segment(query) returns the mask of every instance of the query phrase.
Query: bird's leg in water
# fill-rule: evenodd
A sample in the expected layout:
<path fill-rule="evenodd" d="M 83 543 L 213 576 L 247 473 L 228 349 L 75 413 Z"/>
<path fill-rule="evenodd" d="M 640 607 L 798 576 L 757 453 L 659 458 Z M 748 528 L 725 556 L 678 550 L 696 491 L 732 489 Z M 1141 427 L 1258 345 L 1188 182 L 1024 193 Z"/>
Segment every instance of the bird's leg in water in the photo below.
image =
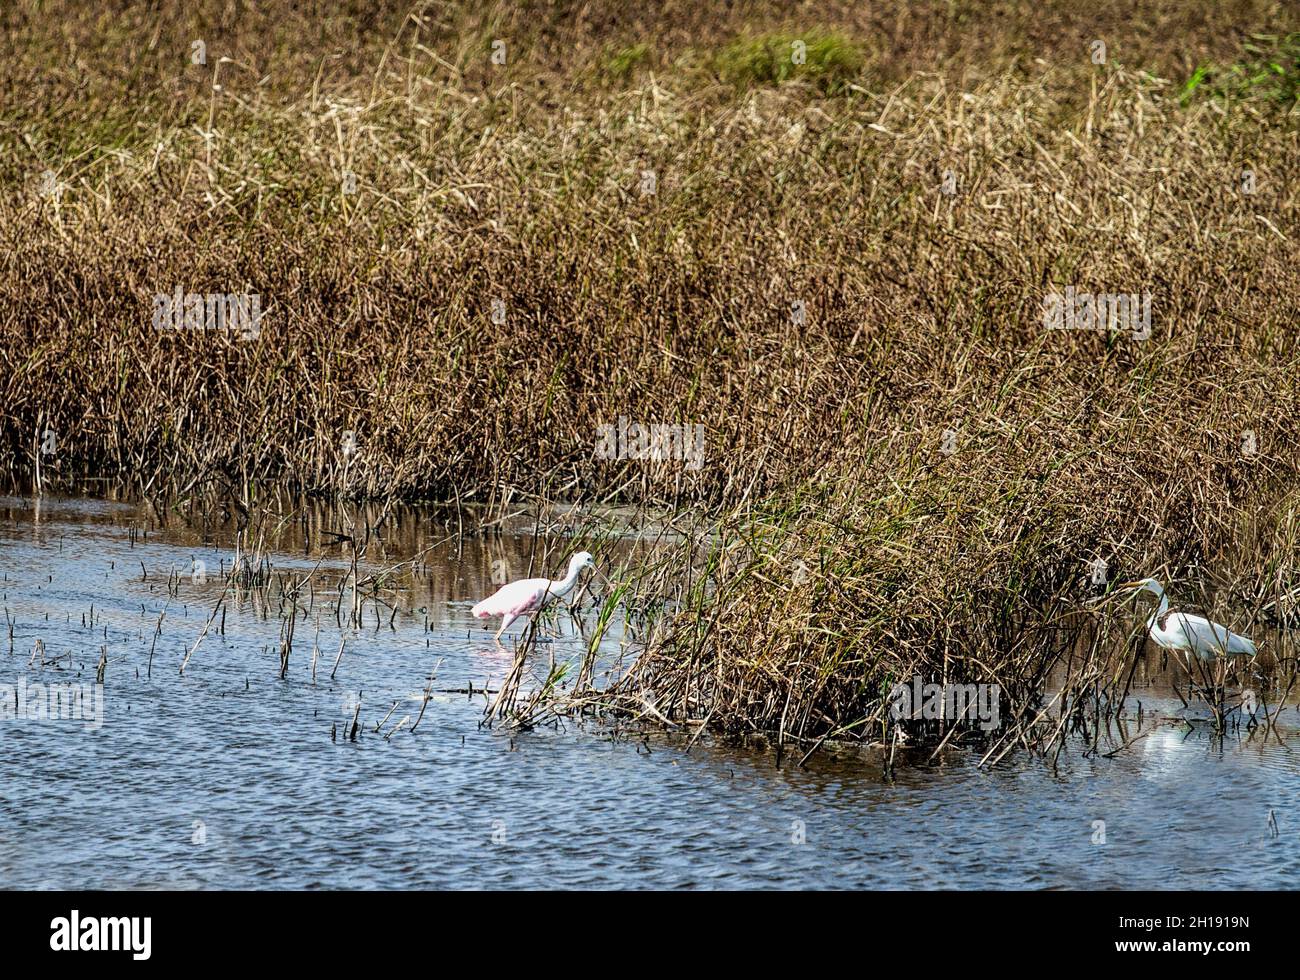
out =
<path fill-rule="evenodd" d="M 1226 730 L 1226 684 L 1228 664 L 1226 658 L 1220 657 L 1214 671 L 1215 678 L 1213 692 L 1213 708 L 1218 729 L 1223 734 Z"/>
<path fill-rule="evenodd" d="M 511 615 L 503 616 L 501 625 L 494 637 L 495 641 L 500 644 L 501 637 L 505 631 L 514 621 L 517 617 Z"/>

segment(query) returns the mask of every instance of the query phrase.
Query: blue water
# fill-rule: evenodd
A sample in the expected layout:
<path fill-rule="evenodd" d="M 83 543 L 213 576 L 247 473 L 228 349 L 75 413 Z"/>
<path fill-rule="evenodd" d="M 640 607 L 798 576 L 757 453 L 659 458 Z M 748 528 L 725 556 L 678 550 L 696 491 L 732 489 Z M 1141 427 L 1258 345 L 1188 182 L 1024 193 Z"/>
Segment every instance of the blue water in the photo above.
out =
<path fill-rule="evenodd" d="M 106 660 L 102 727 L 71 719 L 0 720 L 0 881 L 10 888 L 1288 888 L 1300 872 L 1300 816 L 1293 804 L 1299 745 L 1294 735 L 1211 738 L 1200 728 L 1164 723 L 1113 759 L 1086 759 L 1080 746 L 1066 748 L 1057 774 L 1041 761 L 1020 757 L 982 771 L 977 757 L 955 752 L 934 766 L 902 769 L 890 783 L 868 759 L 816 755 L 805 770 L 766 754 L 652 738 L 615 738 L 602 726 L 570 724 L 515 733 L 483 727 L 483 697 L 438 693 L 417 728 L 384 737 L 404 715 L 414 722 L 429 673 L 438 664 L 435 688 L 496 687 L 512 661 L 469 615 L 469 604 L 492 590 L 493 561 L 519 578 L 534 557 L 531 533 L 446 542 L 446 525 L 408 516 L 383 560 L 396 563 L 432 547 L 414 571 L 395 576 L 388 598 L 399 614 L 366 606 L 361 630 L 336 623 L 333 607 L 346 562 L 338 548 L 320 550 L 318 530 L 339 523 L 328 511 L 308 516 L 272 557 L 276 570 L 304 575 L 325 555 L 311 611 L 299 621 L 287 678 L 279 679 L 279 605 L 244 596 L 201 643 L 183 677 L 178 668 L 221 592 L 220 566 L 234 555 L 231 535 L 127 504 L 69 498 L 0 500 L 0 584 L 14 645 L 0 625 L 0 684 L 93 683 L 102 648 Z M 556 617 L 536 667 L 579 655 L 582 611 Z M 617 624 L 604 650 L 611 663 L 636 652 Z M 345 736 L 359 699 L 363 732 L 354 743 Z M 167 607 L 148 676 L 148 654 L 163 606 Z M 206 583 L 190 579 L 196 558 L 210 570 Z M 347 644 L 334 681 L 329 678 L 341 636 Z M 168 573 L 184 574 L 168 603 Z M 129 539 L 129 528 L 149 528 L 147 538 Z M 31 659 L 39 638 L 47 664 Z M 400 701 L 379 733 L 372 729 Z"/>

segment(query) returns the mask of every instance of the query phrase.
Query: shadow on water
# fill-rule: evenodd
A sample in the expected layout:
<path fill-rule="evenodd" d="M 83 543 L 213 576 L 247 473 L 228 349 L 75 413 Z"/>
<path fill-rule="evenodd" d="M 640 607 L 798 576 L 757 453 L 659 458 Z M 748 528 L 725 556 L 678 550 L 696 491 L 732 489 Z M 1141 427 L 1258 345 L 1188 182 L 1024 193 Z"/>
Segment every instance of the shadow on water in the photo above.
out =
<path fill-rule="evenodd" d="M 890 781 L 864 753 L 828 749 L 804 766 L 774 766 L 772 755 L 699 742 L 688 753 L 679 742 L 560 721 L 525 733 L 483 727 L 484 696 L 509 670 L 513 659 L 469 613 L 472 603 L 514 577 L 557 573 L 567 552 L 595 536 L 601 561 L 613 568 L 676 532 L 628 511 L 521 513 L 494 517 L 413 507 L 395 511 L 359 561 L 357 579 L 368 582 L 358 625 L 349 622 L 350 550 L 329 535 L 366 521 L 324 505 L 285 509 L 244 539 L 282 584 L 313 576 L 300 594 L 294 642 L 282 680 L 283 590 L 244 589 L 227 600 L 221 621 L 208 624 L 233 558 L 241 514 L 156 513 L 147 505 L 82 498 L 0 499 L 0 580 L 6 632 L 0 636 L 0 684 L 41 691 L 104 680 L 98 721 L 30 716 L 0 720 L 0 876 L 9 886 L 33 888 L 976 887 L 1287 887 L 1294 878 L 1300 817 L 1289 805 L 1300 738 L 1284 718 L 1274 734 L 1232 725 L 1222 738 L 1179 701 L 1179 669 L 1149 652 L 1139 659 L 1113 757 L 1072 744 L 1053 767 L 1016 755 L 990 770 L 964 750 L 898 770 Z M 580 658 L 595 599 L 590 593 L 542 623 L 536 661 Z M 619 618 L 601 640 L 602 668 L 613 675 L 637 651 L 637 632 Z M 183 675 L 178 668 L 208 626 Z"/>

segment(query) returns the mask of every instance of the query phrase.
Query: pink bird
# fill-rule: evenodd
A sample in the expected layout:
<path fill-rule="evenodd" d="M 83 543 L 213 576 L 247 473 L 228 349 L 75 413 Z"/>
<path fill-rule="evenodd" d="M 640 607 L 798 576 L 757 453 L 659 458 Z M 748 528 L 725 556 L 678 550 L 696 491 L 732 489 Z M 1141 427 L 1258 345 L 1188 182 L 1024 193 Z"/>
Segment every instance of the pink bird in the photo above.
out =
<path fill-rule="evenodd" d="M 587 568 L 595 569 L 593 556 L 587 552 L 580 552 L 571 558 L 567 573 L 563 579 L 534 578 L 516 581 L 505 585 L 492 595 L 476 604 L 472 609 L 472 613 L 476 618 L 485 619 L 496 616 L 502 616 L 502 623 L 494 638 L 498 643 L 502 634 L 517 618 L 535 613 L 557 597 L 562 597 L 572 590 L 582 569 Z"/>

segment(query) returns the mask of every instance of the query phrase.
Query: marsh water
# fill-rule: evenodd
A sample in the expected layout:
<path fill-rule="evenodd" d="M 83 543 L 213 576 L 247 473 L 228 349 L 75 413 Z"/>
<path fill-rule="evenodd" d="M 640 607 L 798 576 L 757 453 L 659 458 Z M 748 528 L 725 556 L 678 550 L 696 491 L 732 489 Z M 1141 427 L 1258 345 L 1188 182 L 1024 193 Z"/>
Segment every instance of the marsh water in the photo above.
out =
<path fill-rule="evenodd" d="M 761 752 L 613 736 L 599 726 L 559 725 L 512 733 L 483 726 L 482 691 L 501 682 L 511 660 L 468 610 L 502 578 L 538 574 L 538 520 L 499 521 L 491 535 L 464 535 L 463 518 L 404 511 L 371 566 L 418 559 L 383 580 L 382 601 L 363 604 L 360 627 L 346 623 L 348 557 L 324 533 L 344 524 L 325 507 L 287 517 L 265 548 L 277 574 L 320 579 L 298 622 L 285 678 L 280 678 L 281 617 L 256 591 L 230 598 L 180 673 L 180 665 L 207 625 L 235 552 L 228 524 L 91 497 L 0 498 L 1 692 L 30 704 L 61 684 L 93 685 L 102 667 L 102 714 L 91 704 L 80 720 L 20 710 L 0 721 L 0 882 L 6 888 L 1162 888 L 1289 888 L 1300 870 L 1299 740 L 1284 724 L 1277 738 L 1242 732 L 1217 740 L 1198 724 L 1162 723 L 1112 758 L 1086 757 L 1081 745 L 1063 751 L 1057 773 L 1036 759 L 1012 757 L 989 770 L 961 751 L 886 779 L 867 759 L 816 754 L 804 768 Z M 550 619 L 536 666 L 579 656 L 587 627 L 582 610 Z M 607 670 L 636 655 L 635 637 L 616 619 L 603 643 Z M 1138 682 L 1147 710 L 1180 708 L 1176 699 Z M 548 541 L 562 559 L 567 524 L 547 522 Z M 416 726 L 426 688 L 434 692 Z"/>

